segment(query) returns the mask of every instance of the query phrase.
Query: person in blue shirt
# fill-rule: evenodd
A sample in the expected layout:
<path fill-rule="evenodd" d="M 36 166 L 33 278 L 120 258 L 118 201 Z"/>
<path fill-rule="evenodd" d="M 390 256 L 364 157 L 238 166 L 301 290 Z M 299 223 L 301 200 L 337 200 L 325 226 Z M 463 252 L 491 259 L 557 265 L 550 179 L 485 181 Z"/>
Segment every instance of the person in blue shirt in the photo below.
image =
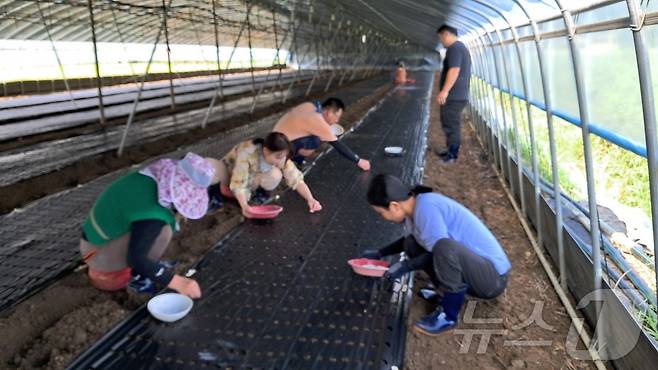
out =
<path fill-rule="evenodd" d="M 474 214 L 461 204 L 422 185 L 411 188 L 393 175 L 380 174 L 373 178 L 368 189 L 367 200 L 376 212 L 386 220 L 397 223 L 404 223 L 408 235 L 381 249 L 364 251 L 361 257 L 377 259 L 404 251 L 408 258 L 400 261 L 391 266 L 384 276 L 390 280 L 395 280 L 414 270 L 424 270 L 437 288 L 442 288 L 442 297 L 437 292 L 424 290 L 424 298 L 438 303 L 437 310 L 415 323 L 415 329 L 425 334 L 436 335 L 457 326 L 459 312 L 464 302 L 466 293 L 477 298 L 490 299 L 497 297 L 505 290 L 511 265 L 507 255 L 490 230 Z"/>

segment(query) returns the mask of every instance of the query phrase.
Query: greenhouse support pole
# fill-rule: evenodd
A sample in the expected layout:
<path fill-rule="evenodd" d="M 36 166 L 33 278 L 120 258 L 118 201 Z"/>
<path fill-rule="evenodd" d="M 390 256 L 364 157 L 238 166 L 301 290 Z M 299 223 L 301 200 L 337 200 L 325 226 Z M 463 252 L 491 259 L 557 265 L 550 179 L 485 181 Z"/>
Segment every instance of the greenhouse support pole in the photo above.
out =
<path fill-rule="evenodd" d="M 304 94 L 305 97 L 309 95 L 317 79 L 319 74 L 321 73 L 320 58 L 318 46 L 317 34 L 318 34 L 316 26 L 316 22 L 313 22 L 313 43 L 315 52 L 316 60 L 316 69 L 313 75 L 313 77 Z"/>
<path fill-rule="evenodd" d="M 223 79 L 223 73 L 221 65 L 220 52 L 218 25 L 216 9 L 216 0 L 212 0 L 212 13 L 213 19 L 214 37 L 216 52 L 217 71 L 217 75 L 219 87 L 219 95 L 222 103 L 223 111 L 225 106 L 224 102 Z"/>
<path fill-rule="evenodd" d="M 172 72 L 171 57 L 171 51 L 169 41 L 169 37 L 167 20 L 168 6 L 165 2 L 165 0 L 162 0 L 163 18 L 164 30 L 167 55 L 168 72 L 170 92 L 171 102 L 171 109 L 175 111 L 176 105 L 175 98 L 175 94 L 173 84 Z"/>
<path fill-rule="evenodd" d="M 605 351 L 606 344 L 605 327 L 605 318 L 600 316 L 601 310 L 602 294 L 601 239 L 596 195 L 592 153 L 589 125 L 590 121 L 583 67 L 580 57 L 580 49 L 576 39 L 576 27 L 571 13 L 563 7 L 561 0 L 555 0 L 562 13 L 567 28 L 572 62 L 574 71 L 581 124 L 585 162 L 590 224 L 590 231 L 592 247 L 593 273 L 593 290 L 595 297 L 595 315 L 598 319 L 595 335 L 598 343 L 598 352 Z"/>
<path fill-rule="evenodd" d="M 330 45 L 332 49 L 333 52 L 337 51 L 337 49 L 335 46 L 335 39 L 337 35 L 339 30 L 342 28 L 343 23 L 343 19 L 342 17 L 338 24 L 336 30 L 336 32 L 332 38 Z M 325 84 L 324 92 L 328 91 L 332 83 L 335 78 L 336 72 L 336 66 L 333 66 L 331 73 L 331 75 L 326 85 Z"/>
<path fill-rule="evenodd" d="M 58 52 L 51 33 L 40 5 L 41 1 L 42 0 L 38 0 L 36 3 L 40 16 L 42 22 L 50 43 L 52 50 L 57 61 L 62 80 L 68 93 L 69 98 L 73 105 L 77 108 L 77 104 L 72 92 L 66 76 L 64 68 L 63 63 Z M 25 94 L 23 86 L 23 81 L 20 81 L 21 87 L 21 94 Z"/>
<path fill-rule="evenodd" d="M 277 33 L 276 28 L 277 27 L 276 22 L 275 11 L 272 9 L 273 19 L 274 35 L 276 50 L 273 60 L 272 64 L 274 65 L 275 62 L 281 64 L 279 63 L 280 53 L 280 47 L 284 44 L 287 39 L 290 29 L 286 30 L 286 32 L 280 42 L 279 42 Z M 250 109 L 250 113 L 254 113 L 258 99 L 263 92 L 266 86 L 270 81 L 270 77 L 272 69 L 273 68 L 269 68 L 264 80 L 261 83 L 258 92 L 254 98 Z M 276 79 L 271 90 L 273 91 L 275 90 L 277 83 Z M 294 17 L 294 10 L 293 15 Z"/>
<path fill-rule="evenodd" d="M 487 104 L 489 107 L 489 119 L 491 148 L 492 154 L 495 158 L 496 153 L 495 152 L 497 147 L 498 160 L 498 164 L 501 174 L 504 174 L 502 147 L 502 143 L 499 136 L 498 144 L 496 146 L 495 143 L 496 131 L 500 135 L 498 118 L 496 117 L 498 110 L 495 103 L 495 90 L 493 86 L 493 76 L 491 75 L 491 71 L 489 67 L 491 63 L 488 63 L 487 52 L 487 47 L 483 43 L 479 35 L 474 40 L 482 51 L 480 58 L 483 68 L 485 81 L 483 81 L 488 87 L 490 92 L 486 94 L 487 100 Z"/>
<path fill-rule="evenodd" d="M 370 77 L 374 75 L 377 71 L 381 70 L 381 64 L 382 66 L 381 60 L 387 55 L 388 49 L 388 45 L 381 40 L 377 38 L 376 42 L 380 44 L 381 46 L 377 51 L 374 59 L 370 65 L 365 77 Z"/>
<path fill-rule="evenodd" d="M 117 153 L 119 157 L 123 154 L 123 151 L 129 130 L 134 119 L 139 101 L 141 97 L 144 87 L 157 47 L 159 41 L 164 27 L 164 23 L 161 23 L 160 27 L 153 46 L 149 60 L 147 64 L 145 72 L 141 80 L 139 88 L 126 124 L 124 129 Z M 169 1 L 170 4 L 172 0 Z"/>
<path fill-rule="evenodd" d="M 527 215 L 527 209 L 525 199 L 525 192 L 523 182 L 523 166 L 520 151 L 520 139 L 515 101 L 515 97 L 510 93 L 509 96 L 512 121 L 515 139 L 514 140 L 514 145 L 515 157 L 517 164 L 518 188 L 517 190 L 521 205 L 522 213 Z M 503 41 L 502 34 L 498 28 L 495 29 L 501 51 L 501 55 L 503 62 L 503 66 L 509 66 L 506 56 L 505 49 Z M 511 81 L 507 67 L 503 68 L 507 85 L 511 92 L 512 88 Z M 501 102 L 504 108 L 504 101 Z"/>
<path fill-rule="evenodd" d="M 304 60 L 305 62 L 309 49 L 308 45 L 306 48 L 305 53 L 301 54 L 301 46 L 299 51 L 296 50 L 298 43 L 297 44 L 299 30 L 302 26 L 304 22 L 304 16 L 299 17 L 300 21 L 295 33 L 293 35 L 293 43 L 295 44 L 295 48 L 291 48 L 291 50 L 295 49 L 296 53 L 296 57 L 298 62 L 298 68 L 294 78 L 293 78 L 288 86 L 284 95 L 283 95 L 281 103 L 285 103 L 293 87 L 297 82 L 301 76 L 302 72 L 302 65 Z M 303 57 L 300 60 L 300 54 Z"/>
<path fill-rule="evenodd" d="M 553 189 L 553 195 L 555 211 L 556 231 L 556 235 L 558 254 L 558 262 L 560 285 L 563 289 L 567 289 L 567 284 L 566 263 L 564 250 L 563 227 L 562 195 L 559 177 L 559 171 L 557 153 L 557 149 L 554 128 L 553 109 L 548 72 L 546 66 L 546 58 L 538 25 L 534 19 L 530 16 L 522 1 L 514 0 L 521 8 L 530 20 L 530 24 L 533 32 L 538 61 L 547 120 L 547 124 L 549 139 L 549 146 L 551 161 L 551 169 Z"/>
<path fill-rule="evenodd" d="M 252 4 L 251 0 L 246 0 L 247 12 L 246 18 L 248 39 L 249 57 L 250 72 L 251 82 L 251 94 L 255 97 L 256 92 L 255 88 L 255 84 L 253 52 L 252 44 L 251 27 L 251 21 L 250 19 Z"/>
<path fill-rule="evenodd" d="M 477 78 L 474 83 L 475 88 L 477 95 L 477 102 L 475 106 L 471 104 L 473 112 L 472 115 L 477 115 L 480 126 L 480 135 L 483 139 L 486 145 L 485 150 L 489 156 L 491 149 L 491 144 L 487 132 L 487 127 L 489 126 L 490 122 L 487 116 L 488 114 L 484 99 L 486 98 L 486 88 L 484 85 L 484 75 L 483 66 L 481 60 L 481 51 L 478 45 L 473 42 L 469 42 L 468 45 L 470 50 L 475 51 L 471 54 L 475 56 L 473 60 L 473 66 L 475 70 L 475 75 Z"/>
<path fill-rule="evenodd" d="M 515 26 L 508 20 L 514 40 L 515 48 L 520 68 L 522 83 L 526 111 L 528 128 L 530 139 L 531 160 L 532 174 L 534 190 L 535 218 L 535 228 L 537 232 L 537 241 L 539 245 L 543 245 L 543 235 L 541 225 L 540 190 L 540 182 L 537 153 L 537 148 L 531 106 L 529 102 L 530 94 L 527 72 L 524 65 L 520 47 L 518 34 Z M 519 158 L 519 175 L 522 179 L 523 171 L 523 163 L 522 158 Z"/>
<path fill-rule="evenodd" d="M 508 182 L 512 190 L 516 187 L 512 179 L 511 173 L 512 169 L 511 162 L 511 157 L 509 153 L 510 147 L 508 142 L 507 127 L 508 127 L 507 120 L 507 115 L 504 106 L 504 97 L 502 89 L 498 88 L 500 103 L 496 105 L 500 107 L 502 117 L 503 129 L 500 133 L 499 142 L 501 142 L 508 153 L 505 157 L 501 151 L 501 166 L 504 159 L 507 163 L 507 173 L 506 173 Z M 486 35 L 489 40 L 489 43 L 493 57 L 497 77 L 497 81 L 502 85 L 503 79 L 500 71 L 499 64 L 503 63 L 502 61 L 498 61 L 498 58 L 494 49 L 494 41 L 490 33 L 487 32 Z M 505 174 L 505 171 L 501 172 Z"/>
<path fill-rule="evenodd" d="M 477 64 L 479 79 L 478 77 L 477 84 L 480 98 L 479 105 L 480 113 L 482 120 L 483 137 L 487 144 L 487 153 L 493 156 L 495 154 L 495 150 L 493 142 L 490 137 L 493 133 L 493 124 L 491 120 L 489 106 L 490 99 L 486 81 L 486 64 L 483 63 L 482 58 L 482 50 L 476 43 L 472 43 L 473 49 L 478 51 L 476 55 Z"/>
<path fill-rule="evenodd" d="M 215 104 L 217 99 L 218 93 L 222 87 L 222 82 L 224 78 L 224 74 L 222 72 L 220 82 L 214 92 L 211 100 L 201 124 L 202 129 L 206 127 Z M 228 59 L 226 69 L 230 69 L 230 64 L 234 55 L 242 35 L 247 24 L 243 22 L 239 31 Z M 224 100 L 222 95 L 222 111 L 224 111 Z M 250 11 L 251 7 L 247 10 Z"/>
<path fill-rule="evenodd" d="M 483 142 L 486 146 L 483 148 L 488 154 L 488 141 L 485 134 L 486 130 L 486 125 L 484 117 L 484 113 L 485 111 L 483 105 L 484 92 L 481 87 L 481 79 L 477 76 L 481 76 L 481 66 L 479 62 L 479 52 L 474 44 L 469 44 L 471 55 L 475 55 L 473 66 L 475 72 L 476 79 L 471 78 L 472 87 L 475 91 L 476 95 L 475 105 L 473 102 L 472 95 L 470 100 L 471 116 L 476 121 L 478 129 L 478 135 L 483 138 Z"/>
<path fill-rule="evenodd" d="M 656 115 L 652 82 L 652 74 L 648 49 L 643 29 L 644 13 L 643 15 L 640 3 L 636 0 L 627 0 L 635 48 L 639 77 L 643 111 L 644 128 L 645 132 L 649 178 L 651 205 L 651 211 L 653 231 L 654 256 L 658 256 L 658 140 L 656 126 Z M 656 286 L 658 286 L 658 269 L 656 263 L 656 258 L 654 258 L 654 267 Z"/>
<path fill-rule="evenodd" d="M 282 97 L 281 104 L 285 103 L 294 83 L 296 82 L 299 77 L 301 73 L 301 61 L 298 56 L 301 55 L 297 52 L 298 42 L 297 44 L 298 36 L 298 32 L 301 27 L 303 23 L 303 17 L 299 17 L 299 25 L 295 26 L 296 19 L 292 19 L 290 23 L 292 23 L 293 32 L 292 39 L 289 52 L 288 57 L 292 61 L 291 55 L 295 56 L 300 63 L 298 63 L 297 70 L 294 74 L 294 76 L 291 81 Z"/>
<path fill-rule="evenodd" d="M 98 54 L 96 34 L 94 14 L 93 7 L 93 0 L 89 0 L 87 2 L 89 11 L 92 36 L 93 49 L 94 53 L 95 61 L 95 65 L 96 79 L 98 95 L 100 119 L 100 123 L 103 128 L 106 124 L 106 119 L 104 109 L 103 97 L 102 88 L 102 81 L 100 73 L 100 68 Z"/>

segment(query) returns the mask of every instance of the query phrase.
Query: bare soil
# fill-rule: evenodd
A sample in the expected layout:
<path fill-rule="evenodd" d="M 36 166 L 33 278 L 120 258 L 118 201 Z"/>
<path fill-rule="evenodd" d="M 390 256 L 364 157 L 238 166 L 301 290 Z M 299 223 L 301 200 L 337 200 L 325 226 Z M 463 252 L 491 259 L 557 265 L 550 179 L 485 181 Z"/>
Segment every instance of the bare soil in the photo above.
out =
<path fill-rule="evenodd" d="M 123 292 L 108 293 L 97 290 L 89 284 L 86 274 L 87 270 L 83 268 L 66 276 L 56 283 L 16 306 L 10 313 L 0 319 L 0 369 L 62 369 L 78 355 L 149 298 L 145 295 L 136 296 Z M 237 225 L 243 221 L 238 205 L 229 202 L 218 212 L 196 221 L 189 221 L 180 226 L 182 231 L 176 234 L 164 258 L 177 261 L 177 272 L 185 271 Z M 131 154 L 121 159 L 114 158 L 110 155 L 84 161 L 67 170 L 52 173 L 40 180 L 44 184 L 59 184 L 59 190 L 90 180 L 94 177 L 131 164 L 140 162 L 152 156 L 173 150 L 177 147 L 206 137 L 214 132 L 204 131 L 187 134 L 183 137 L 172 138 L 144 147 L 132 148 Z M 386 84 L 369 95 L 352 104 L 343 116 L 341 124 L 349 128 L 361 119 L 370 108 L 380 100 L 391 88 L 391 84 Z M 234 119 L 231 127 L 247 124 L 254 119 Z M 38 191 L 25 189 L 26 194 L 30 194 L 34 198 L 41 196 Z M 268 110 L 272 113 L 284 109 L 287 105 Z M 314 98 L 322 98 L 330 95 L 325 93 Z M 226 130 L 228 125 L 220 125 Z"/>
<path fill-rule="evenodd" d="M 425 184 L 463 204 L 476 214 L 491 229 L 506 251 L 513 265 L 506 291 L 496 299 L 487 301 L 469 297 L 460 316 L 461 321 L 457 329 L 435 337 L 424 335 L 413 330 L 413 323 L 432 311 L 434 307 L 415 295 L 420 288 L 429 285 L 429 280 L 424 273 L 417 273 L 414 285 L 414 295 L 409 315 L 406 354 L 406 368 L 411 369 L 509 369 L 518 368 L 545 369 L 585 369 L 594 368 L 593 363 L 571 359 L 564 346 L 571 321 L 539 262 L 510 202 L 490 165 L 490 160 L 482 149 L 471 127 L 465 122 L 462 129 L 462 147 L 459 160 L 451 165 L 444 165 L 434 151 L 445 149 L 445 138 L 441 128 L 438 105 L 433 101 L 429 134 L 429 144 L 425 168 Z M 491 323 L 480 323 L 477 319 L 491 319 Z M 469 320 L 467 311 L 470 304 L 473 309 Z M 473 334 L 471 343 L 467 342 L 469 334 Z M 484 340 L 487 335 L 491 336 L 487 344 Z M 539 316 L 533 316 L 533 310 L 539 312 Z"/>
<path fill-rule="evenodd" d="M 414 296 L 409 316 L 406 357 L 406 367 L 410 369 L 460 369 L 467 368 L 490 369 L 528 368 L 541 369 L 570 369 L 593 368 L 591 363 L 571 359 L 566 352 L 565 343 L 570 324 L 569 318 L 549 282 L 486 156 L 468 125 L 463 127 L 463 147 L 458 163 L 448 166 L 442 165 L 432 149 L 445 147 L 439 120 L 438 107 L 434 106 L 432 110 L 428 155 L 425 167 L 425 183 L 464 204 L 486 223 L 507 251 L 513 266 L 506 292 L 495 300 L 486 301 L 469 298 L 468 304 L 475 308 L 471 318 L 460 324 L 457 330 L 435 337 L 424 336 L 410 329 L 414 322 L 435 308 Z M 131 296 L 125 292 L 108 293 L 95 290 L 87 281 L 86 270 L 82 269 L 65 277 L 55 284 L 20 304 L 7 316 L 0 319 L 0 368 L 15 369 L 61 369 L 144 301 L 146 297 Z M 201 220 L 186 223 L 175 237 L 167 253 L 166 259 L 177 259 L 179 272 L 185 270 L 242 220 L 237 207 L 229 203 L 219 212 Z M 97 159 L 88 163 L 88 167 L 103 167 L 102 173 L 85 178 L 82 164 L 77 177 L 74 171 L 67 175 L 61 175 L 62 171 L 51 174 L 48 184 L 57 181 L 58 174 L 65 178 L 60 189 L 90 180 L 94 177 L 168 151 L 188 142 L 181 138 L 181 142 L 170 147 L 163 141 L 159 153 L 136 149 L 133 161 L 120 162 L 115 158 Z M 381 89 L 351 107 L 343 122 L 349 127 L 389 90 Z M 428 284 L 428 278 L 417 273 L 414 291 Z M 545 325 L 538 320 L 525 325 L 535 309 L 539 311 Z M 546 341 L 539 346 L 519 345 L 527 341 Z M 482 333 L 491 333 L 490 341 L 483 346 Z M 482 324 L 476 321 L 483 318 L 494 319 L 493 323 Z M 235 126 L 251 122 L 244 118 L 236 121 Z M 470 345 L 465 338 L 469 332 L 474 334 Z M 464 309 L 462 320 L 468 315 Z M 66 181 L 76 181 L 67 186 Z"/>
<path fill-rule="evenodd" d="M 126 147 L 123 156 L 118 158 L 115 151 L 106 152 L 79 160 L 75 163 L 53 172 L 37 176 L 6 186 L 0 186 L 0 194 L 12 194 L 0 197 L 0 215 L 5 214 L 16 208 L 20 208 L 32 201 L 90 181 L 98 177 L 119 169 L 143 162 L 149 158 L 176 150 L 178 147 L 191 144 L 217 134 L 271 115 L 308 100 L 328 98 L 332 93 L 314 93 L 305 98 L 299 97 L 289 100 L 285 103 L 255 110 L 253 114 L 244 114 L 210 125 L 204 129 L 199 129 L 171 136 L 155 141 L 143 144 Z M 390 83 L 373 93 L 372 100 L 376 101 L 391 88 Z M 348 108 L 342 121 L 347 122 L 353 119 L 358 107 L 354 106 Z M 360 83 L 357 81 L 342 87 Z M 81 133 L 77 132 L 68 135 L 76 135 Z M 88 126 L 84 130 L 91 130 Z"/>

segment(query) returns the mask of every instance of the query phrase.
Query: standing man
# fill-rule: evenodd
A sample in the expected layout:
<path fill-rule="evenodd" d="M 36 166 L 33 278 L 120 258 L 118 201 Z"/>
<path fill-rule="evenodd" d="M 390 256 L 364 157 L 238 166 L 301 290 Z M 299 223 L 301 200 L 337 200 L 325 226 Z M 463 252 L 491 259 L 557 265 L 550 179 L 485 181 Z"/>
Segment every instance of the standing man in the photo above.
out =
<path fill-rule="evenodd" d="M 471 59 L 470 54 L 466 46 L 458 40 L 458 30 L 448 25 L 443 25 L 437 29 L 438 37 L 443 46 L 447 48 L 440 79 L 440 91 L 436 99 L 441 108 L 441 117 L 442 127 L 446 136 L 447 144 L 447 150 L 438 153 L 445 163 L 452 163 L 457 160 L 461 139 L 461 114 L 469 100 L 469 88 L 471 72 Z"/>

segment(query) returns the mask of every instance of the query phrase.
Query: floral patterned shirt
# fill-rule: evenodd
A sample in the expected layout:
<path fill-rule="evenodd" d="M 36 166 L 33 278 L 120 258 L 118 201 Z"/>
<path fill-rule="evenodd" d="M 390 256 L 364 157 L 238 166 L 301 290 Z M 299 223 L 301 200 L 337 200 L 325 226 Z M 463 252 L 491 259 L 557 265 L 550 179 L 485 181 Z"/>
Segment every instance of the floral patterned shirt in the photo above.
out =
<path fill-rule="evenodd" d="M 251 139 L 241 143 L 232 148 L 224 157 L 223 160 L 227 167 L 229 173 L 231 174 L 229 187 L 234 194 L 243 193 L 249 199 L 251 195 L 251 188 L 252 178 L 259 173 L 266 173 L 270 171 L 275 167 L 265 162 L 260 144 L 254 144 Z M 277 166 L 280 170 L 289 187 L 294 190 L 304 181 L 302 172 L 297 168 L 291 160 L 287 159 L 281 166 Z"/>

